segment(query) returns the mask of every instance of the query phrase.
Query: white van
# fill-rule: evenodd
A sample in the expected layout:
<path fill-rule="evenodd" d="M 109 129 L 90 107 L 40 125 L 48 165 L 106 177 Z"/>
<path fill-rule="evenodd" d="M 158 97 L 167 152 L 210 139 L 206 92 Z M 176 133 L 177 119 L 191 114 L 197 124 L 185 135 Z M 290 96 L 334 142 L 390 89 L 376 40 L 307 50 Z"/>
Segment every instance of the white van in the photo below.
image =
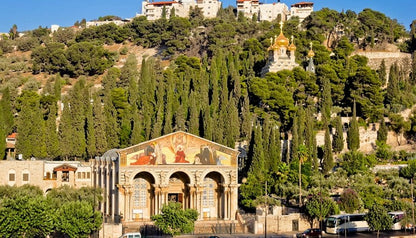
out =
<path fill-rule="evenodd" d="M 141 236 L 140 232 L 131 232 L 133 233 L 128 233 L 124 234 L 118 238 L 141 238 Z"/>

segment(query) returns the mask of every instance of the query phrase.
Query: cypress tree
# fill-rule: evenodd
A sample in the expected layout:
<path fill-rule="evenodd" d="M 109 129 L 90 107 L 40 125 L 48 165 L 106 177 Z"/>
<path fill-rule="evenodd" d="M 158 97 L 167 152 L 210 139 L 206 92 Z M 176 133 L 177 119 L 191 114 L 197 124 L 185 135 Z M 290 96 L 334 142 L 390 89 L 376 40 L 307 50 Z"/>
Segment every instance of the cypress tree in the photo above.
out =
<path fill-rule="evenodd" d="M 7 136 L 3 126 L 0 126 L 0 160 L 3 160 L 5 156 L 6 147 L 6 136 Z M 0 125 L 4 125 L 3 112 L 2 107 L 0 107 Z"/>
<path fill-rule="evenodd" d="M 2 108 L 3 114 L 3 122 L 1 125 L 3 128 L 3 130 L 6 135 L 10 134 L 13 130 L 14 126 L 14 118 L 12 108 L 12 103 L 11 98 L 10 91 L 9 87 L 7 87 L 3 90 L 2 94 L 2 98 L 0 101 L 0 107 Z"/>
<path fill-rule="evenodd" d="M 232 148 L 235 148 L 235 142 L 237 139 L 239 135 L 239 123 L 238 110 L 235 104 L 236 104 L 236 99 L 231 96 L 231 93 L 228 101 L 227 110 L 227 114 L 225 120 L 229 122 L 229 124 L 224 126 L 225 137 L 226 141 L 226 145 Z"/>
<path fill-rule="evenodd" d="M 353 109 L 353 115 L 349 124 L 349 127 L 347 133 L 347 141 L 348 149 L 353 151 L 358 150 L 360 145 L 359 136 L 359 129 L 358 122 L 356 118 L 356 105 L 354 100 Z"/>
<path fill-rule="evenodd" d="M 322 97 L 321 108 L 320 108 L 323 119 L 324 120 L 328 121 L 330 120 L 332 103 L 331 94 L 331 86 L 328 78 L 324 77 L 322 80 Z"/>
<path fill-rule="evenodd" d="M 386 70 L 385 60 L 383 59 L 377 71 L 379 78 L 382 83 L 382 87 L 383 86 L 386 84 L 387 78 L 387 74 Z"/>
<path fill-rule="evenodd" d="M 120 129 L 118 124 L 117 121 L 117 111 L 112 102 L 111 97 L 110 95 L 105 95 L 103 101 L 104 101 L 104 105 L 105 127 L 105 135 L 107 142 L 107 147 L 110 149 L 119 147 L 119 133 Z"/>
<path fill-rule="evenodd" d="M 57 101 L 60 101 L 61 99 L 61 93 L 63 80 L 62 79 L 58 74 L 56 77 L 55 75 L 54 86 L 54 95 Z"/>
<path fill-rule="evenodd" d="M 162 134 L 163 125 L 164 117 L 164 104 L 162 103 L 161 102 L 158 106 L 157 117 L 156 115 L 156 120 L 152 128 L 152 133 L 151 137 L 154 138 L 160 137 Z"/>
<path fill-rule="evenodd" d="M 388 131 L 388 129 L 385 123 L 384 118 L 383 116 L 380 122 L 379 130 L 377 132 L 377 141 L 381 142 L 386 143 L 387 139 Z"/>
<path fill-rule="evenodd" d="M 326 174 L 332 169 L 334 165 L 334 161 L 333 159 L 331 142 L 330 138 L 330 134 L 328 124 L 329 123 L 325 122 L 325 130 L 324 145 L 324 149 L 322 165 L 322 171 L 325 175 Z"/>
<path fill-rule="evenodd" d="M 299 145 L 298 136 L 298 120 L 297 116 L 294 116 L 292 126 L 292 131 L 291 129 L 292 136 L 290 154 L 290 161 L 297 160 L 298 158 L 298 149 Z"/>
<path fill-rule="evenodd" d="M 344 142 L 343 131 L 343 127 L 341 119 L 341 117 L 337 116 L 335 119 L 335 134 L 333 137 L 333 151 L 337 153 L 340 153 L 344 148 Z"/>
<path fill-rule="evenodd" d="M 243 100 L 242 102 L 241 111 L 240 116 L 241 114 L 241 126 L 240 130 L 241 132 L 240 137 L 243 139 L 249 140 L 252 128 L 252 116 L 250 112 L 249 105 L 249 99 L 248 95 L 245 95 Z"/>
<path fill-rule="evenodd" d="M 202 135 L 205 139 L 212 140 L 213 133 L 212 124 L 212 119 L 210 113 L 210 107 L 207 105 L 204 106 L 203 116 L 203 120 L 204 134 Z"/>
<path fill-rule="evenodd" d="M 40 99 L 39 95 L 35 92 L 31 91 L 23 91 L 19 98 L 20 106 L 20 110 L 18 116 L 17 125 L 18 139 L 17 137 L 16 147 L 17 153 L 22 154 L 24 159 L 30 159 L 32 156 L 38 158 L 46 158 L 45 131 L 45 127 L 42 113 L 40 107 Z"/>
<path fill-rule="evenodd" d="M 191 103 L 189 109 L 188 129 L 188 132 L 195 135 L 199 135 L 199 109 L 196 103 L 197 102 L 195 93 L 192 91 L 190 95 L 190 101 L 195 103 Z"/>
<path fill-rule="evenodd" d="M 94 124 L 93 107 L 92 103 L 88 103 L 86 107 L 86 128 L 85 126 L 86 132 L 86 153 L 88 158 L 94 158 L 97 153 L 96 148 L 96 136 Z"/>
<path fill-rule="evenodd" d="M 306 124 L 305 111 L 303 107 L 301 106 L 299 107 L 298 108 L 297 114 L 298 122 L 298 140 L 299 144 L 304 144 L 305 142 L 305 134 Z"/>
<path fill-rule="evenodd" d="M 100 97 L 96 94 L 93 97 L 93 119 L 94 129 L 96 137 L 95 142 L 96 150 L 96 154 L 98 155 L 102 155 L 109 149 L 107 144 L 106 133 L 106 123 L 105 119 L 102 105 Z"/>
<path fill-rule="evenodd" d="M 265 177 L 264 178 L 265 172 L 265 161 L 263 145 L 263 140 L 261 127 L 259 123 L 257 123 L 257 124 L 254 131 L 254 138 L 253 143 L 254 141 L 251 162 L 249 170 L 249 173 L 251 173 L 258 179 L 258 183 L 264 181 Z"/>
<path fill-rule="evenodd" d="M 176 111 L 174 117 L 174 130 L 177 131 L 184 130 L 186 129 L 185 124 L 185 110 L 182 103 Z"/>
<path fill-rule="evenodd" d="M 268 167 L 272 173 L 278 171 L 278 165 L 280 164 L 281 160 L 281 150 L 280 135 L 279 130 L 276 126 L 272 126 L 269 141 L 270 146 L 269 147 L 269 154 L 270 158 L 269 159 L 269 163 Z"/>
<path fill-rule="evenodd" d="M 141 115 L 140 116 L 137 108 L 134 108 L 132 112 L 132 118 L 131 116 L 132 124 L 132 128 L 131 135 L 130 144 L 134 145 L 139 143 L 145 141 L 144 137 L 144 133 L 143 129 L 142 120 L 140 119 Z"/>
<path fill-rule="evenodd" d="M 45 106 L 43 106 L 46 112 L 44 116 L 45 120 L 46 118 L 45 125 L 45 138 L 47 138 L 45 141 L 46 151 L 47 157 L 53 159 L 57 158 L 60 154 L 59 147 L 59 140 L 58 136 L 56 123 L 58 107 L 57 106 L 56 96 L 47 95 L 49 96 L 43 96 L 42 101 L 44 105 Z"/>
<path fill-rule="evenodd" d="M 173 81 L 173 77 L 172 72 L 168 71 L 166 75 L 166 83 L 167 81 L 166 89 L 166 100 L 165 113 L 163 127 L 163 134 L 168 134 L 172 132 L 173 132 L 172 126 L 173 124 L 173 111 L 174 95 L 174 91 L 175 85 Z"/>
<path fill-rule="evenodd" d="M 396 62 L 390 68 L 389 76 L 389 80 L 388 80 L 385 98 L 385 103 L 388 104 L 394 104 L 398 103 L 398 98 L 400 93 L 399 84 L 399 70 Z"/>

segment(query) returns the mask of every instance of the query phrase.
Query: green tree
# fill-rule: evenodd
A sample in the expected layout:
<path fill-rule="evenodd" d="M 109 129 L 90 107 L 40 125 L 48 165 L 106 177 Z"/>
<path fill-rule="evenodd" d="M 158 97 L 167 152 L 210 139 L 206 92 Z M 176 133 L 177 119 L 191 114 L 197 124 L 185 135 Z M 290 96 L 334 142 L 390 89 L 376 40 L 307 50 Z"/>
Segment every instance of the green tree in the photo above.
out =
<path fill-rule="evenodd" d="M 390 124 L 390 128 L 395 132 L 398 145 L 402 144 L 401 143 L 401 137 L 406 130 L 407 132 L 410 128 L 410 123 L 409 121 L 405 121 L 403 117 L 399 114 L 391 113 L 390 115 L 389 113 Z"/>
<path fill-rule="evenodd" d="M 379 130 L 377 132 L 377 141 L 381 142 L 386 143 L 387 139 L 388 131 L 388 129 L 384 120 L 384 117 L 383 117 L 380 122 Z"/>
<path fill-rule="evenodd" d="M 182 203 L 176 203 L 171 202 L 166 205 L 166 204 L 162 207 L 161 214 L 151 216 L 151 218 L 155 223 L 156 226 L 163 231 L 163 233 L 170 235 L 177 235 L 185 233 L 191 233 L 194 229 L 194 224 L 198 217 L 198 212 L 194 209 L 182 209 Z"/>
<path fill-rule="evenodd" d="M 36 92 L 30 91 L 23 91 L 18 99 L 19 105 L 17 127 L 18 136 L 16 144 L 16 149 L 19 154 L 23 154 L 23 159 L 30 159 L 31 157 L 44 158 L 46 157 L 45 130 L 45 124 L 43 119 L 43 115 L 41 111 L 40 104 L 40 96 Z"/>
<path fill-rule="evenodd" d="M 74 238 L 79 237 L 88 237 L 91 233 L 100 229 L 102 222 L 102 216 L 100 211 L 95 211 L 90 203 L 83 201 L 71 201 L 65 203 L 57 209 L 55 213 L 54 220 L 54 224 L 56 232 L 59 236 L 66 237 Z"/>
<path fill-rule="evenodd" d="M 345 190 L 344 190 L 340 197 L 340 209 L 345 211 L 347 213 L 352 213 L 360 208 L 360 201 L 359 196 L 356 191 L 355 191 L 351 189 L 347 189 Z"/>
<path fill-rule="evenodd" d="M 327 124 L 325 122 L 325 130 L 324 147 L 324 151 L 322 165 L 322 171 L 325 175 L 326 174 L 333 169 L 334 163 L 332 152 L 332 146 L 330 138 L 329 128 Z"/>
<path fill-rule="evenodd" d="M 343 127 L 341 117 L 337 116 L 335 119 L 335 133 L 333 137 L 333 144 L 332 142 L 333 150 L 334 152 L 339 153 L 344 149 L 344 144 Z"/>
<path fill-rule="evenodd" d="M 312 229 L 313 225 L 313 221 L 316 219 L 320 222 L 326 217 L 330 215 L 338 214 L 339 210 L 338 206 L 333 200 L 328 197 L 324 196 L 321 194 L 314 194 L 310 196 L 305 205 L 305 212 L 307 216 L 311 226 Z"/>
<path fill-rule="evenodd" d="M 392 228 L 393 222 L 386 208 L 382 205 L 378 204 L 374 204 L 369 210 L 370 211 L 366 214 L 365 219 L 368 223 L 370 229 L 377 231 L 377 237 L 379 237 L 379 232 L 383 230 L 388 230 Z"/>
<path fill-rule="evenodd" d="M 359 127 L 358 122 L 356 118 L 356 105 L 354 100 L 353 111 L 353 115 L 351 119 L 350 120 L 349 127 L 347 133 L 347 141 L 348 149 L 353 151 L 358 150 L 360 146 L 359 133 Z"/>
<path fill-rule="evenodd" d="M 1 201 L 0 212 L 0 235 L 3 237 L 47 237 L 53 230 L 53 217 L 51 208 L 46 199 L 41 195 L 33 195 L 20 196 L 13 198 L 6 198 Z"/>

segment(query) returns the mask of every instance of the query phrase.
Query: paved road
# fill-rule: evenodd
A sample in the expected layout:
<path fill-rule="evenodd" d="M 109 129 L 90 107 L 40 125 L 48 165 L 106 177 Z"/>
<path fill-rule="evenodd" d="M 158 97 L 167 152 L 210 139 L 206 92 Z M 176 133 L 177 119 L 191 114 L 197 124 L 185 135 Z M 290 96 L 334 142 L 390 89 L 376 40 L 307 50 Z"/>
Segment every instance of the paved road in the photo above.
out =
<path fill-rule="evenodd" d="M 323 235 L 324 238 L 342 238 L 346 237 L 351 238 L 364 238 L 377 237 L 377 232 L 368 232 L 364 233 L 347 234 L 347 236 L 342 234 L 338 235 L 326 234 Z M 395 232 L 380 232 L 380 238 L 387 238 L 412 237 L 416 238 L 416 235 L 414 235 L 408 231 L 406 232 L 399 231 Z M 226 234 L 211 234 L 221 238 L 253 238 L 251 237 L 263 238 L 264 234 L 259 235 L 247 234 L 232 234 L 234 235 Z M 291 238 L 295 237 L 296 232 L 290 232 L 288 233 L 280 234 L 276 234 L 272 233 L 267 235 L 267 238 Z M 186 238 L 209 238 L 211 235 L 183 235 L 177 237 Z"/>

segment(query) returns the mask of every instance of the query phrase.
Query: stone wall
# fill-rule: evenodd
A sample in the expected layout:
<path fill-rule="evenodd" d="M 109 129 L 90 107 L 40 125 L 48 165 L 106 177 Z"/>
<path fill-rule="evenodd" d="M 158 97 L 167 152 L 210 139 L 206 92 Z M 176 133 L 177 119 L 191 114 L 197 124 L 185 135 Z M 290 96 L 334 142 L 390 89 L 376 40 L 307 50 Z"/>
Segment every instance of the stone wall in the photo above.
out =
<path fill-rule="evenodd" d="M 390 68 L 390 66 L 396 62 L 408 73 L 410 73 L 411 67 L 411 54 L 407 53 L 397 52 L 392 52 L 372 51 L 357 51 L 359 52 L 355 52 L 351 55 L 359 55 L 367 57 L 369 59 L 368 66 L 373 69 L 376 70 L 378 69 L 383 59 L 384 59 L 387 71 L 387 76 L 388 76 Z"/>

